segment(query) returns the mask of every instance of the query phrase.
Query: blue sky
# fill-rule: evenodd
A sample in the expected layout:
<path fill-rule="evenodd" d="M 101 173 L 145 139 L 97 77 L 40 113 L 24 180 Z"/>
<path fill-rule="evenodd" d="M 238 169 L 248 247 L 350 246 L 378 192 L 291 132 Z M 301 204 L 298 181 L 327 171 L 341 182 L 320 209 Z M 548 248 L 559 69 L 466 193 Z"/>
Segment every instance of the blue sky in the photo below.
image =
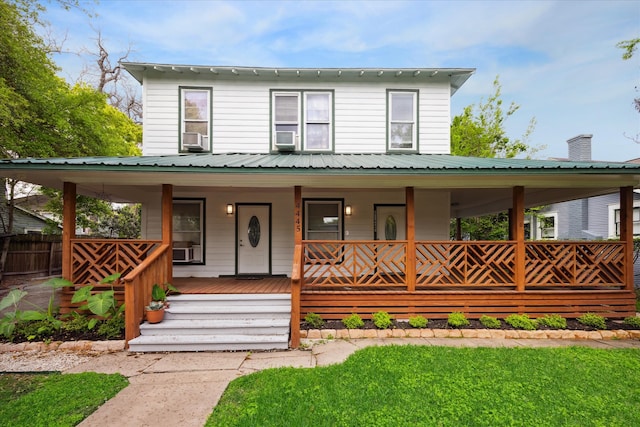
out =
<path fill-rule="evenodd" d="M 640 96 L 640 51 L 631 60 L 623 61 L 616 42 L 640 37 L 640 1 L 269 1 L 211 1 L 103 0 L 98 4 L 88 1 L 81 4 L 97 16 L 90 18 L 78 10 L 65 11 L 54 3 L 44 3 L 48 10 L 44 16 L 51 24 L 53 34 L 57 39 L 65 38 L 64 49 L 76 52 L 91 48 L 98 29 L 111 54 L 116 57 L 131 47 L 130 61 L 204 65 L 225 65 L 279 67 L 470 67 L 478 70 L 452 98 L 452 115 L 460 114 L 465 106 L 478 103 L 492 94 L 492 81 L 499 75 L 504 103 L 516 102 L 521 108 L 506 124 L 510 138 L 521 138 L 532 116 L 538 122 L 528 144 L 544 148 L 536 154 L 536 158 L 567 157 L 567 139 L 582 133 L 593 134 L 593 160 L 621 161 L 640 157 L 640 145 L 627 138 L 640 134 L 640 115 L 633 107 L 633 98 Z M 54 57 L 68 81 L 77 80 L 86 57 L 67 53 Z"/>

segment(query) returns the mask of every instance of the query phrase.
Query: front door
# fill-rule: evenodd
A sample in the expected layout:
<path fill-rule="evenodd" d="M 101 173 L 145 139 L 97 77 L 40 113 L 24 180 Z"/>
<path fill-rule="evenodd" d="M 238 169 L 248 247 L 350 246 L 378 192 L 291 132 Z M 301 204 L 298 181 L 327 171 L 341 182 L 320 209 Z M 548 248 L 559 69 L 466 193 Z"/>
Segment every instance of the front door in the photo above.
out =
<path fill-rule="evenodd" d="M 271 274 L 271 235 L 271 222 L 270 217 L 271 205 L 237 205 L 236 240 L 236 250 L 237 256 L 236 269 L 237 275 L 250 274 Z"/>
<path fill-rule="evenodd" d="M 377 240 L 406 240 L 406 210 L 404 205 L 375 205 L 375 212 L 374 212 L 376 224 L 375 229 L 375 234 L 374 238 Z"/>

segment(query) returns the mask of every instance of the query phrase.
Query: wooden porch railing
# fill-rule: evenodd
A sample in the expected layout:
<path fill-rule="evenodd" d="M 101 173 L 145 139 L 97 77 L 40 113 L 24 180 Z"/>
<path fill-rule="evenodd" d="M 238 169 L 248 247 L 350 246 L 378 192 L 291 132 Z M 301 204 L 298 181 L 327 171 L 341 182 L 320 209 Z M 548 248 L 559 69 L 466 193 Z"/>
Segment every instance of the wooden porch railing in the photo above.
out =
<path fill-rule="evenodd" d="M 150 302 L 152 288 L 155 283 L 162 285 L 170 280 L 167 269 L 167 258 L 171 254 L 169 245 L 160 245 L 141 263 L 127 274 L 122 280 L 124 284 L 125 292 L 125 339 L 127 343 L 132 339 L 140 335 L 140 324 L 143 320 L 144 306 Z"/>
<path fill-rule="evenodd" d="M 305 285 L 319 285 L 325 287 L 364 286 L 375 286 L 380 285 L 401 287 L 406 285 L 405 279 L 407 264 L 407 241 L 304 241 L 304 267 L 303 276 Z"/>
<path fill-rule="evenodd" d="M 297 244 L 294 249 L 294 255 L 291 278 L 291 326 L 290 324 L 291 335 L 290 339 L 292 348 L 297 348 L 300 344 L 300 327 L 301 315 L 300 311 L 301 307 L 301 289 L 303 274 L 303 245 Z"/>
<path fill-rule="evenodd" d="M 525 279 L 528 287 L 551 286 L 573 287 L 578 286 L 611 287 L 624 286 L 625 280 L 624 258 L 625 243 L 621 242 L 527 242 L 526 247 L 526 254 Z"/>
<path fill-rule="evenodd" d="M 416 262 L 415 286 L 432 289 L 456 287 L 470 289 L 481 287 L 512 289 L 516 288 L 516 242 L 460 241 L 420 241 L 415 244 L 415 254 L 408 254 L 408 241 L 303 241 L 301 251 L 303 260 L 301 283 L 303 287 L 320 289 L 384 287 L 407 290 L 407 257 L 415 256 Z M 604 242 L 536 242 L 525 242 L 525 289 L 569 287 L 601 288 L 624 287 L 625 282 L 624 261 L 624 243 L 616 241 Z"/>
<path fill-rule="evenodd" d="M 160 245 L 162 241 L 152 240 L 77 239 L 71 239 L 71 256 L 72 268 L 70 281 L 76 284 L 95 284 L 108 275 L 119 273 L 124 277 L 148 257 L 150 253 Z"/>

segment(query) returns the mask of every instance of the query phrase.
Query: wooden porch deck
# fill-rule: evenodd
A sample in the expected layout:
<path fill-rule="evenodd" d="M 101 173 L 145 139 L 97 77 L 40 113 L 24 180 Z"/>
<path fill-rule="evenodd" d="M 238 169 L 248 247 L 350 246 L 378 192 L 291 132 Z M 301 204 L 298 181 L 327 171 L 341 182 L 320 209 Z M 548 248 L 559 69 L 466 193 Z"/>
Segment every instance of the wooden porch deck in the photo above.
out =
<path fill-rule="evenodd" d="M 286 277 L 224 277 L 212 278 L 174 277 L 172 284 L 184 294 L 264 294 L 291 293 L 291 279 Z"/>

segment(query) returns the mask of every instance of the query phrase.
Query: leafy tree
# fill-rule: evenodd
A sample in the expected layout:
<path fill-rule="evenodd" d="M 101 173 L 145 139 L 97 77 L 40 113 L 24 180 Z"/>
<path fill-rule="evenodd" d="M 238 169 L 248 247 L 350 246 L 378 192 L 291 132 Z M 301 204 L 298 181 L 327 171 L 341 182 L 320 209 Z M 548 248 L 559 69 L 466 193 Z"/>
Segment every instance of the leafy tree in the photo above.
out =
<path fill-rule="evenodd" d="M 493 93 L 485 102 L 481 101 L 477 106 L 472 104 L 466 107 L 461 115 L 455 116 L 452 121 L 451 130 L 451 151 L 453 155 L 470 157 L 511 158 L 521 155 L 529 157 L 538 150 L 529 146 L 527 141 L 535 126 L 535 118 L 531 119 L 523 137 L 515 140 L 508 137 L 505 128 L 505 121 L 519 110 L 520 106 L 512 102 L 505 110 L 501 96 L 501 87 L 498 76 L 493 83 Z M 508 215 L 504 212 L 473 218 L 465 218 L 461 220 L 462 236 L 471 240 L 504 240 L 508 238 Z M 456 223 L 452 221 L 450 231 L 451 237 L 456 235 Z"/>
<path fill-rule="evenodd" d="M 0 158 L 37 157 L 62 157 L 108 155 L 139 155 L 138 143 L 141 139 L 141 129 L 123 113 L 107 103 L 107 96 L 86 85 L 69 86 L 64 80 L 56 75 L 58 69 L 49 55 L 50 49 L 34 30 L 34 25 L 40 25 L 39 13 L 45 9 L 40 3 L 28 0 L 0 0 L 0 142 Z M 7 221 L 3 222 L 4 233 L 10 233 L 13 228 L 13 211 L 12 190 L 15 182 L 2 181 L 9 192 L 7 197 L 8 215 Z M 0 261 L 0 275 L 4 268 L 9 239 L 4 239 Z M 77 0 L 58 0 L 66 8 L 78 6 Z"/>
<path fill-rule="evenodd" d="M 528 127 L 522 138 L 513 140 L 506 135 L 505 121 L 519 110 L 520 106 L 512 102 L 505 111 L 501 97 L 501 87 L 498 76 L 493 83 L 494 93 L 490 95 L 486 102 L 480 102 L 477 106 L 473 104 L 466 107 L 461 115 L 455 116 L 452 121 L 451 130 L 451 151 L 453 155 L 475 157 L 487 157 L 512 158 L 522 154 L 531 155 L 535 150 L 528 146 L 527 141 L 535 126 L 535 118 L 531 119 Z"/>

